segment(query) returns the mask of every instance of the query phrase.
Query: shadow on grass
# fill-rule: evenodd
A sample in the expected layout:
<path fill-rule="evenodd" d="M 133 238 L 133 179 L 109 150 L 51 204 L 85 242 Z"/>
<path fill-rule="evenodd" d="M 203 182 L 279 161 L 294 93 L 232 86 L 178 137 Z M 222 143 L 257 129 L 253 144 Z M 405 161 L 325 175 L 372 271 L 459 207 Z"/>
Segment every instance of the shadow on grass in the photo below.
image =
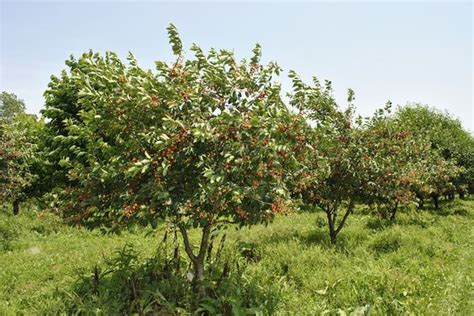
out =
<path fill-rule="evenodd" d="M 260 234 L 257 241 L 247 242 L 241 244 L 247 244 L 251 251 L 252 257 L 255 257 L 254 253 L 256 253 L 258 258 L 262 255 L 261 250 L 267 246 L 271 247 L 277 244 L 282 244 L 287 245 L 288 243 L 295 242 L 304 246 L 310 247 L 319 246 L 324 249 L 331 250 L 347 254 L 351 253 L 350 247 L 353 243 L 357 243 L 359 240 L 353 236 L 349 236 L 346 232 L 348 227 L 347 223 L 339 234 L 335 244 L 331 243 L 328 228 L 327 220 L 322 217 L 316 217 L 313 223 L 308 223 L 310 230 L 306 225 L 302 230 L 301 227 L 296 227 L 286 230 L 275 231 L 265 234 Z M 248 257 L 244 253 L 243 257 Z"/>
<path fill-rule="evenodd" d="M 331 242 L 327 228 L 314 228 L 316 229 L 300 237 L 301 243 L 307 246 L 320 246 L 322 249 L 327 250 L 334 251 L 341 254 L 347 255 L 351 255 L 353 250 L 352 244 L 355 241 L 350 239 L 352 238 L 343 232 L 345 231 L 341 231 L 338 235 L 335 243 Z"/>
<path fill-rule="evenodd" d="M 451 201 L 441 200 L 440 203 L 439 208 L 435 208 L 434 205 L 430 205 L 426 206 L 419 211 L 424 211 L 430 213 L 434 215 L 445 216 L 455 215 L 460 216 L 468 216 L 472 214 L 469 210 L 469 206 L 466 205 L 469 200 L 457 200 Z"/>
<path fill-rule="evenodd" d="M 430 227 L 438 221 L 438 218 L 434 217 L 430 218 L 430 217 L 423 216 L 423 214 L 418 212 L 417 213 L 407 217 L 398 220 L 397 223 L 401 225 L 409 225 L 418 226 L 422 228 L 428 228 Z"/>
<path fill-rule="evenodd" d="M 370 244 L 369 248 L 374 252 L 376 256 L 380 255 L 394 252 L 398 250 L 402 245 L 402 237 L 400 232 L 391 230 L 392 231 L 385 231 L 375 237 Z"/>
<path fill-rule="evenodd" d="M 381 231 L 393 226 L 397 224 L 397 219 L 393 220 L 385 219 L 383 219 L 379 217 L 372 217 L 367 220 L 366 227 L 369 229 L 376 231 Z"/>
<path fill-rule="evenodd" d="M 440 206 L 437 210 L 433 205 L 426 204 L 423 209 L 418 209 L 413 205 L 400 208 L 397 213 L 397 217 L 393 220 L 385 219 L 378 217 L 369 218 L 366 224 L 366 227 L 374 231 L 382 231 L 395 225 L 415 225 L 424 228 L 430 227 L 438 220 L 435 216 L 474 216 L 469 210 L 470 208 L 467 201 L 462 200 L 446 201 L 444 200 L 440 202 Z M 425 216 L 428 214 L 433 216 Z"/>
<path fill-rule="evenodd" d="M 233 261 L 212 262 L 208 264 L 206 285 L 209 297 L 200 300 L 194 293 L 190 280 L 193 276 L 189 272 L 190 265 L 187 260 L 175 251 L 172 255 L 159 254 L 145 260 L 140 259 L 137 253 L 130 246 L 126 246 L 112 259 L 101 266 L 95 266 L 86 271 L 81 271 L 72 291 L 62 294 L 65 298 L 68 308 L 68 314 L 100 314 L 113 315 L 124 314 L 153 315 L 173 315 L 187 313 L 212 314 L 245 314 L 262 312 L 267 315 L 275 312 L 279 301 L 279 293 L 272 288 L 264 287 L 258 284 L 258 281 L 245 276 L 245 262 L 237 260 Z"/>

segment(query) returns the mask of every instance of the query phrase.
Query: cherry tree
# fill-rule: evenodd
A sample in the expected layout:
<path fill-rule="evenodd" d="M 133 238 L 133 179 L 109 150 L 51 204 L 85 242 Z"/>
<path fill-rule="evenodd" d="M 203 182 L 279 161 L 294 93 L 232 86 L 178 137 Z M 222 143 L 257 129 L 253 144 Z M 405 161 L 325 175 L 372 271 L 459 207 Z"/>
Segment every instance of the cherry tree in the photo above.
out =
<path fill-rule="evenodd" d="M 348 97 L 349 107 L 345 110 L 340 109 L 332 96 L 331 82 L 327 81 L 322 85 L 315 77 L 312 84 L 305 84 L 295 72 L 291 72 L 290 77 L 293 82 L 293 90 L 290 103 L 311 126 L 311 130 L 307 134 L 307 142 L 312 150 L 306 152 L 302 155 L 297 156 L 304 166 L 303 172 L 298 175 L 297 182 L 294 192 L 306 204 L 317 206 L 326 213 L 330 240 L 335 244 L 337 236 L 344 226 L 348 217 L 353 211 L 356 203 L 361 195 L 363 187 L 360 165 L 362 151 L 358 129 L 354 126 L 353 109 L 352 102 L 354 98 L 353 90 L 349 90 Z"/>
<path fill-rule="evenodd" d="M 196 45 L 192 45 L 193 59 L 186 59 L 180 38 L 174 26 L 170 24 L 168 31 L 171 46 L 176 59 L 172 62 L 156 61 L 156 71 L 142 69 L 133 55 L 129 55 L 126 63 L 122 62 L 116 54 L 108 52 L 105 56 L 90 52 L 68 63 L 72 67 L 59 78 L 54 77 L 47 94 L 47 107 L 44 113 L 59 126 L 50 150 L 61 157 L 60 164 L 66 170 L 68 181 L 64 189 L 62 211 L 72 221 L 90 226 L 108 226 L 116 230 L 135 223 L 156 225 L 158 221 L 167 220 L 181 233 L 187 255 L 192 263 L 195 288 L 200 297 L 205 296 L 205 258 L 211 235 L 230 222 L 242 226 L 268 222 L 277 214 L 287 212 L 288 184 L 294 170 L 298 170 L 298 163 L 293 154 L 295 148 L 300 146 L 306 124 L 304 119 L 291 113 L 280 98 L 280 86 L 273 80 L 281 71 L 276 63 L 260 64 L 261 48 L 257 45 L 250 60 L 237 61 L 232 51 L 211 49 L 207 54 Z M 201 239 L 196 249 L 189 236 L 190 228 L 201 229 Z M 72 114 L 58 120 L 65 108 L 71 109 Z M 65 107 L 63 99 L 72 103 Z"/>

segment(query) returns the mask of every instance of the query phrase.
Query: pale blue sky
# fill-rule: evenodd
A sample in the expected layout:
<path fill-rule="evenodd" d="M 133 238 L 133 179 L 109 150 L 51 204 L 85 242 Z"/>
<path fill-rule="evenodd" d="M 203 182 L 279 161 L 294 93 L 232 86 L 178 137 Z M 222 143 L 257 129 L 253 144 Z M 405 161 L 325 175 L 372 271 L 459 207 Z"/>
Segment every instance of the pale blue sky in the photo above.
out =
<path fill-rule="evenodd" d="M 293 68 L 308 80 L 313 75 L 333 82 L 337 99 L 344 104 L 347 87 L 355 89 L 358 112 L 363 115 L 369 115 L 389 99 L 396 104 L 404 104 L 409 101 L 425 103 L 448 111 L 461 119 L 465 127 L 474 132 L 472 41 L 473 42 L 472 5 L 471 1 L 459 2 L 327 2 L 284 3 L 278 2 L 205 3 L 191 2 L 168 3 L 148 2 L 139 3 L 111 1 L 99 3 L 87 2 L 12 2 L 1 0 L 1 72 L 0 89 L 15 93 L 26 101 L 29 111 L 36 113 L 43 107 L 43 94 L 51 74 L 58 74 L 64 67 L 64 61 L 71 54 L 77 55 L 90 49 L 99 51 L 112 50 L 124 57 L 128 51 L 133 51 L 142 66 L 153 67 L 153 61 L 160 59 L 169 60 L 171 56 L 165 29 L 170 21 L 177 26 L 187 49 L 193 41 L 206 49 L 212 47 L 233 49 L 238 57 L 247 57 L 256 42 L 262 44 L 264 61 L 276 60 L 286 71 Z M 288 79 L 282 77 L 283 88 L 289 88 Z"/>

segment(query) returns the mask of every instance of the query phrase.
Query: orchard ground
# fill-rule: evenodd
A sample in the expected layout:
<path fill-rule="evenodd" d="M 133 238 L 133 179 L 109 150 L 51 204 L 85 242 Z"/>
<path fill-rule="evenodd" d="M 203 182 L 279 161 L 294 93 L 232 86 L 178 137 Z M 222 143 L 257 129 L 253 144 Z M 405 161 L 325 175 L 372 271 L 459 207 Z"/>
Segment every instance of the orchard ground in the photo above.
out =
<path fill-rule="evenodd" d="M 341 232 L 336 246 L 330 245 L 325 215 L 321 210 L 278 217 L 274 223 L 240 230 L 228 229 L 224 248 L 220 259 L 210 264 L 213 270 L 211 283 L 221 286 L 218 294 L 201 303 L 198 309 L 212 314 L 226 306 L 236 314 L 353 314 L 362 315 L 406 314 L 469 315 L 474 314 L 474 198 L 444 203 L 439 211 L 429 207 L 418 212 L 414 206 L 401 210 L 394 222 L 379 219 L 364 207 L 358 207 Z M 26 206 L 20 216 L 11 216 L 11 210 L 0 211 L 0 314 L 49 314 L 81 312 L 88 314 L 138 313 L 179 314 L 192 307 L 191 290 L 185 280 L 189 275 L 186 255 L 180 245 L 178 257 L 174 254 L 175 242 L 171 232 L 163 243 L 165 225 L 156 229 L 136 227 L 120 234 L 105 234 L 99 230 L 88 230 L 67 226 L 57 217 L 47 213 L 40 215 Z M 193 240 L 197 243 L 198 233 L 192 231 Z M 228 279 L 227 288 L 222 289 L 223 279 Z M 214 244 L 214 251 L 218 250 L 219 236 Z M 166 275 L 165 269 L 173 270 Z M 173 258 L 179 260 L 171 265 Z"/>

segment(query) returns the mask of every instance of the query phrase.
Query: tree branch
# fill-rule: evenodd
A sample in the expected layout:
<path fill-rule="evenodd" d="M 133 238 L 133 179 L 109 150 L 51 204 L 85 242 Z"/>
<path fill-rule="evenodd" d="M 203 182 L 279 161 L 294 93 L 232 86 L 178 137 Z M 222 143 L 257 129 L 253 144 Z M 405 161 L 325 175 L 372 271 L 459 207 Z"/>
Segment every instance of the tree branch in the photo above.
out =
<path fill-rule="evenodd" d="M 201 262 L 204 260 L 206 253 L 206 252 L 208 248 L 209 238 L 211 230 L 211 226 L 210 224 L 206 224 L 203 228 L 203 232 L 201 241 L 199 253 L 197 257 L 195 258 Z"/>
<path fill-rule="evenodd" d="M 343 218 L 338 226 L 338 228 L 336 230 L 336 235 L 341 230 L 347 218 L 352 211 L 354 207 L 354 202 L 353 198 L 350 198 L 350 201 L 347 209 L 345 214 L 344 214 Z"/>
<path fill-rule="evenodd" d="M 184 244 L 185 246 L 185 250 L 188 255 L 193 262 L 195 262 L 197 259 L 198 258 L 194 255 L 191 244 L 188 237 L 187 231 L 183 224 L 179 224 L 178 227 L 183 237 Z"/>

